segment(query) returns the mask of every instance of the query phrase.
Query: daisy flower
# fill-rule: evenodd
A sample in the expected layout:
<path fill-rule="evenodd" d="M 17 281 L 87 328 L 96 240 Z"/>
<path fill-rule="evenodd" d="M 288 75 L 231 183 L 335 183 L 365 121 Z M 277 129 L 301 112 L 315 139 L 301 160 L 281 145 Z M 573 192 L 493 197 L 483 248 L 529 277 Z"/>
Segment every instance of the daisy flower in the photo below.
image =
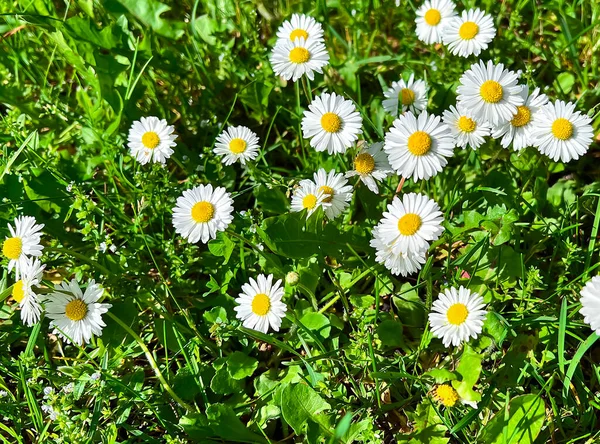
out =
<path fill-rule="evenodd" d="M 581 297 L 580 301 L 582 305 L 580 312 L 584 317 L 584 322 L 590 325 L 591 329 L 600 335 L 600 276 L 594 276 L 590 281 L 589 280 L 581 291 Z"/>
<path fill-rule="evenodd" d="M 323 42 L 323 32 L 322 25 L 312 17 L 302 14 L 293 14 L 290 20 L 286 20 L 279 28 L 277 32 L 277 36 L 280 41 L 288 40 L 288 41 L 293 42 L 299 38 L 303 38 L 307 42 L 317 41 L 318 42 Z"/>
<path fill-rule="evenodd" d="M 400 175 L 407 178 L 412 176 L 413 180 L 427 179 L 437 174 L 447 163 L 446 158 L 453 156 L 454 140 L 447 124 L 442 123 L 440 117 L 429 114 L 424 110 L 417 118 L 409 111 L 394 121 L 393 126 L 385 136 L 384 149 L 388 156 L 391 167 Z"/>
<path fill-rule="evenodd" d="M 479 148 L 485 141 L 485 137 L 490 135 L 491 129 L 490 125 L 486 122 L 477 122 L 471 113 L 467 110 L 461 108 L 460 110 L 451 105 L 449 110 L 445 110 L 443 114 L 443 120 L 448 126 L 455 140 L 455 146 L 465 148 L 469 146 L 473 149 Z"/>
<path fill-rule="evenodd" d="M 128 144 L 131 156 L 143 165 L 151 161 L 164 165 L 166 161 L 174 152 L 172 148 L 176 146 L 175 140 L 178 136 L 174 134 L 174 127 L 167 124 L 166 120 L 152 116 L 150 117 L 143 117 L 138 121 L 134 121 L 129 131 L 128 140 Z"/>
<path fill-rule="evenodd" d="M 309 111 L 304 111 L 304 116 L 302 122 L 303 138 L 311 138 L 310 145 L 319 152 L 327 150 L 329 154 L 343 153 L 358 139 L 358 135 L 362 133 L 362 118 L 356 110 L 353 102 L 333 93 L 324 93 L 315 98 L 309 106 Z"/>
<path fill-rule="evenodd" d="M 415 20 L 417 37 L 426 44 L 441 43 L 444 29 L 455 15 L 455 6 L 453 2 L 449 0 L 426 0 L 420 8 L 416 12 L 417 16 Z"/>
<path fill-rule="evenodd" d="M 173 225 L 176 231 L 191 243 L 195 243 L 200 240 L 204 243 L 215 238 L 218 231 L 224 231 L 233 219 L 233 201 L 229 193 L 222 187 L 213 188 L 212 184 L 200 185 L 189 190 L 184 190 L 182 196 L 178 197 L 176 205 L 173 209 Z"/>
<path fill-rule="evenodd" d="M 538 87 L 529 95 L 529 89 L 527 85 L 523 85 L 520 95 L 524 99 L 524 104 L 517 107 L 517 111 L 513 116 L 511 120 L 495 128 L 492 133 L 492 137 L 496 139 L 501 138 L 501 144 L 504 148 L 508 148 L 511 143 L 513 150 L 518 151 L 526 147 L 531 145 L 530 131 L 536 127 L 536 123 L 534 117 L 539 109 L 548 102 L 548 98 L 545 94 L 541 94 Z"/>
<path fill-rule="evenodd" d="M 463 11 L 461 17 L 457 16 L 449 20 L 448 24 L 444 29 L 442 38 L 445 45 L 447 45 L 451 53 L 463 57 L 467 57 L 470 55 L 478 56 L 482 50 L 486 49 L 495 36 L 496 32 L 491 15 L 487 14 L 478 8 L 474 10 Z"/>
<path fill-rule="evenodd" d="M 439 384 L 433 391 L 433 395 L 434 399 L 446 407 L 452 407 L 456 404 L 460 397 L 455 389 L 451 385 L 447 384 Z"/>
<path fill-rule="evenodd" d="M 425 255 L 425 250 L 417 252 L 401 253 L 403 252 L 395 252 L 393 248 L 383 240 L 378 227 L 375 227 L 372 232 L 373 238 L 370 242 L 370 246 L 376 250 L 376 262 L 383 264 L 386 268 L 390 270 L 393 275 L 401 275 L 405 277 L 420 270 L 426 260 Z"/>
<path fill-rule="evenodd" d="M 328 205 L 323 207 L 326 216 L 330 219 L 334 219 L 344 211 L 348 205 L 352 197 L 352 187 L 342 173 L 338 173 L 334 170 L 327 172 L 321 167 L 314 175 L 314 181 L 319 191 L 323 193 L 323 202 Z"/>
<path fill-rule="evenodd" d="M 386 154 L 383 150 L 383 142 L 377 142 L 368 146 L 364 145 L 354 159 L 353 164 L 354 169 L 345 173 L 346 178 L 358 175 L 363 183 L 373 192 L 377 194 L 379 193 L 377 182 L 383 180 L 389 175 L 393 173 Z"/>
<path fill-rule="evenodd" d="M 222 162 L 226 165 L 230 165 L 238 161 L 243 165 L 248 161 L 253 160 L 258 156 L 259 142 L 257 135 L 248 128 L 244 126 L 230 127 L 218 136 L 214 150 L 215 155 L 223 156 Z"/>
<path fill-rule="evenodd" d="M 275 74 L 280 76 L 287 80 L 297 81 L 302 75 L 306 75 L 310 80 L 314 80 L 314 72 L 322 73 L 322 68 L 329 63 L 329 55 L 324 44 L 318 40 L 306 41 L 303 36 L 291 41 L 287 39 L 279 40 L 273 50 L 270 61 Z"/>
<path fill-rule="evenodd" d="M 90 341 L 93 335 L 102 336 L 102 328 L 106 326 L 102 319 L 102 314 L 106 313 L 113 305 L 97 302 L 103 293 L 103 288 L 93 280 L 90 280 L 86 289 L 82 291 L 77 281 L 73 279 L 70 283 L 63 282 L 55 287 L 55 291 L 46 299 L 46 314 L 52 320 L 49 327 L 54 328 L 53 333 L 58 334 L 68 343 L 72 342 L 80 346 Z"/>
<path fill-rule="evenodd" d="M 444 230 L 442 226 L 443 218 L 438 203 L 424 195 L 413 193 L 403 194 L 402 201 L 397 195 L 387 207 L 388 211 L 383 213 L 383 217 L 378 225 L 378 234 L 384 243 L 392 247 L 394 252 L 413 253 L 424 251 L 429 248 L 429 242 L 437 240 Z"/>
<path fill-rule="evenodd" d="M 5 257 L 9 259 L 8 268 L 9 274 L 14 267 L 16 275 L 15 279 L 19 281 L 21 269 L 25 266 L 26 259 L 31 256 L 37 257 L 41 256 L 43 248 L 41 244 L 41 230 L 45 224 L 36 224 L 35 218 L 30 216 L 17 216 L 14 221 L 15 229 L 8 223 L 8 228 L 10 233 L 10 237 L 6 237 L 2 247 L 2 252 Z"/>
<path fill-rule="evenodd" d="M 458 289 L 454 288 L 450 288 L 439 294 L 438 299 L 433 303 L 429 318 L 432 334 L 436 337 L 442 339 L 444 346 L 447 347 L 451 345 L 458 346 L 463 342 L 468 341 L 470 337 L 475 338 L 481 333 L 482 327 L 487 313 L 483 298 L 476 293 L 472 293 L 461 285 Z"/>
<path fill-rule="evenodd" d="M 593 131 L 590 117 L 575 110 L 575 104 L 558 100 L 554 103 L 549 103 L 539 109 L 535 116 L 535 126 L 531 131 L 531 140 L 541 153 L 546 155 L 555 161 L 559 160 L 566 162 L 575 159 L 586 153 L 593 139 Z"/>
<path fill-rule="evenodd" d="M 397 118 L 403 112 L 408 111 L 417 114 L 426 109 L 427 105 L 427 93 L 428 87 L 424 80 L 414 80 L 414 74 L 411 74 L 407 82 L 402 79 L 396 82 L 393 82 L 390 88 L 384 92 L 385 99 L 383 100 L 382 105 L 386 112 Z"/>
<path fill-rule="evenodd" d="M 328 206 L 331 204 L 322 202 L 326 194 L 319 190 L 316 184 L 310 180 L 302 180 L 292 196 L 291 207 L 292 212 L 299 212 L 307 209 L 307 217 L 311 216 L 316 211 L 319 206 Z"/>
<path fill-rule="evenodd" d="M 40 318 L 42 310 L 38 297 L 33 290 L 32 286 L 37 286 L 41 282 L 43 273 L 44 267 L 37 258 L 34 260 L 26 257 L 21 273 L 21 279 L 16 282 L 13 287 L 12 294 L 13 299 L 18 303 L 21 310 L 21 320 L 26 326 L 31 326 L 38 322 Z"/>
<path fill-rule="evenodd" d="M 242 285 L 242 292 L 235 301 L 239 305 L 233 308 L 237 312 L 236 317 L 242 321 L 244 327 L 266 333 L 270 326 L 274 331 L 279 331 L 282 319 L 285 315 L 287 308 L 285 304 L 281 301 L 284 291 L 281 285 L 283 280 L 277 280 L 273 285 L 273 274 L 267 276 L 260 274 L 256 279 L 250 278 L 249 283 Z"/>
<path fill-rule="evenodd" d="M 497 126 L 511 120 L 517 112 L 518 106 L 523 105 L 525 99 L 520 95 L 522 86 L 518 84 L 519 74 L 505 69 L 503 64 L 494 65 L 490 60 L 485 64 L 480 61 L 472 66 L 460 77 L 460 84 L 457 89 L 458 96 L 457 101 L 460 108 L 468 109 L 473 115 L 476 120 L 489 122 L 493 126 Z"/>

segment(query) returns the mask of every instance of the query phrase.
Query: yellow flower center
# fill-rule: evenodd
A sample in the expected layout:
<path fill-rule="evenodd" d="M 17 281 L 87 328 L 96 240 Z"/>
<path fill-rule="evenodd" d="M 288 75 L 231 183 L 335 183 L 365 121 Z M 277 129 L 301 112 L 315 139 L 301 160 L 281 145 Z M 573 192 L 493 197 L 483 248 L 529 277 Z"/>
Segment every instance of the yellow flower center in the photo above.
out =
<path fill-rule="evenodd" d="M 413 103 L 415 99 L 415 94 L 412 90 L 407 88 L 403 88 L 400 92 L 400 100 L 402 104 L 402 105 L 407 106 L 413 104 Z"/>
<path fill-rule="evenodd" d="M 235 138 L 230 141 L 229 146 L 230 151 L 235 154 L 239 154 L 243 153 L 246 149 L 247 145 L 246 141 L 240 138 Z"/>
<path fill-rule="evenodd" d="M 85 318 L 87 314 L 88 310 L 88 306 L 83 300 L 79 299 L 73 299 L 66 305 L 65 310 L 65 314 L 70 320 L 75 321 L 79 321 Z"/>
<path fill-rule="evenodd" d="M 459 32 L 459 36 L 464 40 L 470 40 L 474 38 L 478 33 L 479 31 L 479 27 L 476 23 L 468 21 L 464 23 L 460 26 Z"/>
<path fill-rule="evenodd" d="M 268 314 L 270 310 L 271 306 L 271 301 L 268 295 L 262 293 L 258 293 L 260 294 L 256 294 L 252 301 L 251 307 L 253 313 L 259 316 L 264 316 Z"/>
<path fill-rule="evenodd" d="M 435 398 L 446 407 L 451 407 L 455 405 L 459 398 L 458 394 L 454 388 L 447 384 L 443 384 L 438 386 L 435 390 Z"/>
<path fill-rule="evenodd" d="M 422 224 L 422 220 L 420 216 L 414 213 L 407 213 L 398 220 L 398 229 L 400 233 L 405 236 L 412 236 L 418 231 Z"/>
<path fill-rule="evenodd" d="M 463 324 L 466 320 L 468 316 L 469 312 L 466 306 L 462 303 L 455 303 L 448 309 L 447 314 L 448 323 L 458 326 Z"/>
<path fill-rule="evenodd" d="M 430 9 L 424 14 L 424 19 L 427 24 L 431 26 L 434 26 L 438 25 L 441 20 L 441 15 L 438 9 Z"/>
<path fill-rule="evenodd" d="M 19 258 L 22 252 L 22 239 L 19 237 L 11 237 L 13 238 L 6 239 L 3 244 L 3 253 L 8 259 L 15 260 Z"/>
<path fill-rule="evenodd" d="M 323 186 L 319 187 L 319 191 L 322 191 L 325 196 L 323 199 L 323 202 L 329 203 L 333 200 L 333 196 L 335 193 L 334 189 L 328 186 Z"/>
<path fill-rule="evenodd" d="M 310 53 L 306 48 L 300 47 L 294 47 L 290 52 L 289 56 L 289 60 L 293 63 L 300 64 L 308 62 L 310 58 Z"/>
<path fill-rule="evenodd" d="M 18 303 L 21 303 L 25 295 L 24 292 L 24 287 L 23 282 L 24 281 L 20 280 L 14 284 L 12 292 L 12 296 L 14 300 Z"/>
<path fill-rule="evenodd" d="M 159 144 L 160 143 L 160 139 L 157 133 L 152 131 L 151 131 L 144 133 L 142 137 L 142 144 L 147 148 L 152 149 L 156 148 Z"/>
<path fill-rule="evenodd" d="M 464 116 L 462 116 L 458 119 L 457 123 L 457 127 L 463 132 L 469 133 L 473 132 L 476 128 L 476 122 L 472 119 L 468 117 Z"/>
<path fill-rule="evenodd" d="M 294 41 L 297 38 L 303 37 L 305 40 L 308 39 L 308 32 L 302 29 L 294 29 L 290 34 L 290 40 Z"/>
<path fill-rule="evenodd" d="M 531 112 L 528 107 L 523 105 L 517 107 L 517 112 L 511 121 L 512 126 L 517 127 L 521 127 L 529 123 L 531 119 Z"/>
<path fill-rule="evenodd" d="M 354 170 L 360 174 L 369 174 L 373 172 L 375 168 L 375 162 L 373 156 L 367 153 L 361 153 L 355 158 L 354 163 Z"/>
<path fill-rule="evenodd" d="M 487 80 L 481 85 L 480 90 L 480 94 L 483 100 L 488 103 L 498 103 L 503 97 L 503 89 L 501 85 L 497 81 L 491 80 Z"/>
<path fill-rule="evenodd" d="M 317 197 L 313 194 L 308 194 L 303 198 L 302 202 L 303 208 L 311 210 L 314 209 L 317 203 Z"/>
<path fill-rule="evenodd" d="M 342 125 L 342 121 L 340 117 L 336 114 L 331 112 L 326 112 L 321 118 L 321 122 L 322 128 L 326 131 L 330 133 L 335 133 L 341 130 Z"/>
<path fill-rule="evenodd" d="M 430 138 L 429 134 L 423 131 L 416 131 L 409 137 L 407 143 L 408 149 L 413 155 L 417 156 L 421 156 L 426 154 L 430 150 L 432 143 L 431 136 Z"/>
<path fill-rule="evenodd" d="M 573 124 L 568 120 L 564 118 L 558 118 L 553 122 L 552 127 L 552 132 L 555 137 L 561 140 L 567 140 L 572 137 L 573 133 Z"/>
<path fill-rule="evenodd" d="M 194 221 L 198 223 L 205 223 L 209 221 L 213 218 L 215 210 L 213 204 L 207 201 L 200 201 L 193 205 L 191 212 L 191 215 Z"/>

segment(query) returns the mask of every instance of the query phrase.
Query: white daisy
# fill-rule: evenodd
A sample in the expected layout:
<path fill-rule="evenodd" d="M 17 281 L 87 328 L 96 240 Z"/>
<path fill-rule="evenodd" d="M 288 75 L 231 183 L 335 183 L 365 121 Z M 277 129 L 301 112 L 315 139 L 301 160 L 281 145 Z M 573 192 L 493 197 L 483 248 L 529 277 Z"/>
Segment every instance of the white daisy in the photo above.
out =
<path fill-rule="evenodd" d="M 558 100 L 554 103 L 551 102 L 540 108 L 534 119 L 536 124 L 531 131 L 531 140 L 541 153 L 546 155 L 555 161 L 569 162 L 570 160 L 577 159 L 588 151 L 593 138 L 593 131 L 590 117 L 575 110 L 575 104 Z"/>
<path fill-rule="evenodd" d="M 441 43 L 444 29 L 455 15 L 455 6 L 453 2 L 449 0 L 426 0 L 420 8 L 416 12 L 417 16 L 415 20 L 417 37 L 426 44 Z"/>
<path fill-rule="evenodd" d="M 329 55 L 325 46 L 322 42 L 318 40 L 306 41 L 302 36 L 292 41 L 288 39 L 279 40 L 273 50 L 270 60 L 274 72 L 286 80 L 291 80 L 295 82 L 303 76 L 301 75 L 306 75 L 310 80 L 314 80 L 314 72 L 323 73 L 322 68 L 329 63 Z"/>
<path fill-rule="evenodd" d="M 191 243 L 201 242 L 206 243 L 211 239 L 215 238 L 218 231 L 224 231 L 233 219 L 233 200 L 224 187 L 217 187 L 213 189 L 213 185 L 200 185 L 189 190 L 184 190 L 182 196 L 178 197 L 176 205 L 173 209 L 173 224 L 177 232 Z"/>
<path fill-rule="evenodd" d="M 428 249 L 429 242 L 437 240 L 444 230 L 442 226 L 443 218 L 438 203 L 424 195 L 413 193 L 403 194 L 402 201 L 397 195 L 387 207 L 388 211 L 384 213 L 377 227 L 377 231 L 379 236 L 385 244 L 390 246 L 395 253 L 417 253 Z"/>
<path fill-rule="evenodd" d="M 385 100 L 383 100 L 382 105 L 386 112 L 395 117 L 407 110 L 417 114 L 426 109 L 427 105 L 427 93 L 428 87 L 424 80 L 414 80 L 414 74 L 411 74 L 407 83 L 402 79 L 396 82 L 393 82 L 390 88 L 384 92 Z"/>
<path fill-rule="evenodd" d="M 442 339 L 444 346 L 447 347 L 451 344 L 456 347 L 463 342 L 468 341 L 470 337 L 475 338 L 481 333 L 483 324 L 487 313 L 484 302 L 482 297 L 461 286 L 457 289 L 453 288 L 446 289 L 443 293 L 440 293 L 438 299 L 433 303 L 429 318 L 432 334 L 436 337 Z"/>
<path fill-rule="evenodd" d="M 299 38 L 303 38 L 308 42 L 314 41 L 323 42 L 323 32 L 322 25 L 312 17 L 302 14 L 293 14 L 290 20 L 286 20 L 279 28 L 277 32 L 277 36 L 279 40 L 286 40 L 293 42 Z"/>
<path fill-rule="evenodd" d="M 26 258 L 21 273 L 21 279 L 16 282 L 13 287 L 12 294 L 13 299 L 19 304 L 21 312 L 21 320 L 26 326 L 31 326 L 38 322 L 40 318 L 42 310 L 38 297 L 32 287 L 39 285 L 42 279 L 43 271 L 46 265 L 42 265 L 38 259 L 34 259 Z"/>
<path fill-rule="evenodd" d="M 389 162 L 393 169 L 400 175 L 407 178 L 412 176 L 413 180 L 427 179 L 440 172 L 447 163 L 447 157 L 453 156 L 454 140 L 447 124 L 442 123 L 440 117 L 429 114 L 424 110 L 417 118 L 409 111 L 394 121 L 393 126 L 385 136 L 384 150 L 388 155 Z"/>
<path fill-rule="evenodd" d="M 458 96 L 457 101 L 460 108 L 469 110 L 476 120 L 489 122 L 493 126 L 497 126 L 512 119 L 517 112 L 517 107 L 524 103 L 524 98 L 520 95 L 522 86 L 518 84 L 519 74 L 505 69 L 502 63 L 495 65 L 490 61 L 485 64 L 481 61 L 471 66 L 460 78 L 460 84 L 457 89 Z"/>
<path fill-rule="evenodd" d="M 485 141 L 485 137 L 489 136 L 491 131 L 490 125 L 486 122 L 477 122 L 473 115 L 469 111 L 462 108 L 459 110 L 451 105 L 449 110 L 445 110 L 443 114 L 443 120 L 448 126 L 455 140 L 455 146 L 465 148 L 469 146 L 473 149 L 479 148 Z"/>
<path fill-rule="evenodd" d="M 282 320 L 288 307 L 281 301 L 284 291 L 281 285 L 283 280 L 277 280 L 273 285 L 273 274 L 267 276 L 260 274 L 256 279 L 250 278 L 249 283 L 242 285 L 242 290 L 235 302 L 240 304 L 233 309 L 237 312 L 236 317 L 243 321 L 244 327 L 266 333 L 270 327 L 279 332 Z"/>
<path fill-rule="evenodd" d="M 303 138 L 311 138 L 310 145 L 318 151 L 323 151 L 327 150 L 329 154 L 343 153 L 358 139 L 358 135 L 362 133 L 362 118 L 356 110 L 353 102 L 333 93 L 324 93 L 315 98 L 309 106 L 309 111 L 304 111 L 304 116 L 302 122 Z"/>
<path fill-rule="evenodd" d="M 228 127 L 227 130 L 220 134 L 217 138 L 214 150 L 215 155 L 224 156 L 222 160 L 225 165 L 230 165 L 239 160 L 242 165 L 246 165 L 246 161 L 254 160 L 258 156 L 259 142 L 257 135 L 248 128 L 244 126 L 239 126 L 235 127 Z"/>
<path fill-rule="evenodd" d="M 584 322 L 590 325 L 591 329 L 600 335 L 600 276 L 594 276 L 590 281 L 589 280 L 581 291 L 581 297 L 580 301 L 582 305 L 580 312 L 584 317 Z"/>
<path fill-rule="evenodd" d="M 291 210 L 294 212 L 299 212 L 307 209 L 307 217 L 311 216 L 318 208 L 320 206 L 327 207 L 331 205 L 331 203 L 324 203 L 323 200 L 326 196 L 312 180 L 303 180 L 295 190 L 291 202 Z"/>
<path fill-rule="evenodd" d="M 527 85 L 523 85 L 522 90 L 520 94 L 524 101 L 524 104 L 517 107 L 517 111 L 513 116 L 511 120 L 495 128 L 492 132 L 492 137 L 496 139 L 502 138 L 501 144 L 504 148 L 508 148 L 512 144 L 513 150 L 518 151 L 532 144 L 530 134 L 531 130 L 536 127 L 535 116 L 538 110 L 548 102 L 548 98 L 545 94 L 541 94 L 538 87 L 528 96 L 529 89 Z"/>
<path fill-rule="evenodd" d="M 377 194 L 379 193 L 377 182 L 383 180 L 389 175 L 393 173 L 386 154 L 383 150 L 383 142 L 378 142 L 367 146 L 363 146 L 355 158 L 353 162 L 354 169 L 345 173 L 346 178 L 358 175 L 363 183 L 373 192 Z"/>
<path fill-rule="evenodd" d="M 25 265 L 27 258 L 31 256 L 37 257 L 41 256 L 43 248 L 41 244 L 41 230 L 45 224 L 36 224 L 35 218 L 30 216 L 17 216 L 14 221 L 15 229 L 8 223 L 8 228 L 10 233 L 10 237 L 6 237 L 2 247 L 3 255 L 9 259 L 8 268 L 9 274 L 14 267 L 16 275 L 15 280 L 20 280 L 20 271 Z"/>
<path fill-rule="evenodd" d="M 391 245 L 383 240 L 380 233 L 379 227 L 375 227 L 372 232 L 373 238 L 370 242 L 370 246 L 376 249 L 376 261 L 383 264 L 386 268 L 390 270 L 392 274 L 406 276 L 414 273 L 420 270 L 426 259 L 425 255 L 427 251 L 409 252 L 410 253 L 395 252 Z"/>
<path fill-rule="evenodd" d="M 482 50 L 487 49 L 488 45 L 493 39 L 496 33 L 492 17 L 484 12 L 478 9 L 463 11 L 461 16 L 457 16 L 451 19 L 443 31 L 443 42 L 449 49 L 452 54 L 467 57 L 470 55 L 478 56 Z"/>
<path fill-rule="evenodd" d="M 176 146 L 175 140 L 178 136 L 174 134 L 174 127 L 169 125 L 166 120 L 153 116 L 149 117 L 143 117 L 138 121 L 134 121 L 129 131 L 128 140 L 128 146 L 130 149 L 130 154 L 143 165 L 151 161 L 165 165 L 166 161 L 174 152 L 172 148 Z"/>
<path fill-rule="evenodd" d="M 347 208 L 352 197 L 352 187 L 342 173 L 338 173 L 334 170 L 327 172 L 321 167 L 314 175 L 314 181 L 318 190 L 324 194 L 323 199 L 324 204 L 329 204 L 323 206 L 325 214 L 329 219 L 334 219 L 339 215 Z"/>
<path fill-rule="evenodd" d="M 102 315 L 113 305 L 97 302 L 103 293 L 103 288 L 93 280 L 90 280 L 86 289 L 82 291 L 77 281 L 73 279 L 70 283 L 63 282 L 55 287 L 55 291 L 46 298 L 46 314 L 52 320 L 49 327 L 54 328 L 53 333 L 58 334 L 68 342 L 80 345 L 90 342 L 93 335 L 102 336 L 102 328 L 106 326 L 102 319 Z"/>

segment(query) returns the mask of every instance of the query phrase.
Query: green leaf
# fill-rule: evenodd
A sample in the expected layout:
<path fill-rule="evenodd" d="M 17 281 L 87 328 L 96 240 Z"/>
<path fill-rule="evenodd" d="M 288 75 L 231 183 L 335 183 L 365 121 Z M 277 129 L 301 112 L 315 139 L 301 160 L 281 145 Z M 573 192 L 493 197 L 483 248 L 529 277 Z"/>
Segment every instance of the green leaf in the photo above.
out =
<path fill-rule="evenodd" d="M 246 425 L 242 423 L 230 406 L 222 404 L 212 404 L 206 411 L 210 426 L 217 437 L 235 442 L 241 442 L 262 443 L 266 442 L 264 438 L 251 432 Z"/>
<path fill-rule="evenodd" d="M 449 439 L 445 437 L 447 429 L 443 424 L 441 419 L 430 401 L 425 401 L 418 405 L 414 413 L 407 413 L 407 415 L 413 423 L 413 432 L 410 434 L 398 434 L 396 437 L 398 443 L 419 444 L 444 444 L 448 443 Z"/>
<path fill-rule="evenodd" d="M 387 320 L 382 322 L 377 329 L 377 334 L 383 345 L 395 347 L 401 346 L 403 343 L 402 336 L 403 338 L 403 327 L 401 323 L 393 320 Z"/>
<path fill-rule="evenodd" d="M 330 405 L 326 402 L 311 388 L 305 384 L 300 383 L 298 384 L 290 384 L 283 390 L 281 408 L 283 417 L 287 423 L 291 426 L 298 435 L 303 434 L 305 426 L 308 421 L 320 422 L 319 413 L 324 411 L 330 409 Z"/>
<path fill-rule="evenodd" d="M 457 379 L 457 375 L 453 372 L 446 369 L 440 368 L 434 368 L 424 373 L 423 376 L 428 376 L 433 378 L 437 384 L 441 384 L 448 381 L 452 381 Z"/>
<path fill-rule="evenodd" d="M 173 39 L 179 39 L 184 35 L 183 23 L 179 22 L 162 19 L 160 16 L 172 8 L 155 0 L 115 0 L 123 6 L 133 15 L 141 21 L 144 25 L 148 26 L 159 35 Z"/>
<path fill-rule="evenodd" d="M 224 257 L 224 261 L 223 264 L 227 264 L 235 248 L 235 243 L 231 240 L 227 234 L 223 232 L 219 232 L 216 238 L 209 241 L 208 246 L 210 252 L 214 255 L 220 257 Z"/>
<path fill-rule="evenodd" d="M 330 335 L 331 329 L 331 325 L 329 319 L 324 315 L 320 313 L 313 312 L 309 312 L 304 315 L 300 320 L 300 321 L 307 329 L 312 331 L 321 339 L 327 339 Z M 301 330 L 299 332 L 307 342 L 312 342 L 314 341 L 312 337 Z"/>
<path fill-rule="evenodd" d="M 236 351 L 227 357 L 227 368 L 230 375 L 233 379 L 239 380 L 243 379 L 252 375 L 258 366 L 258 361 L 253 358 L 248 356 L 242 352 Z"/>
<path fill-rule="evenodd" d="M 210 17 L 206 14 L 195 18 L 194 24 L 194 30 L 195 34 L 199 36 L 205 42 L 210 45 L 215 45 L 217 39 L 213 35 L 218 26 L 217 22 Z"/>
<path fill-rule="evenodd" d="M 470 346 L 465 345 L 465 349 L 462 355 L 456 371 L 463 379 L 452 381 L 452 385 L 458 393 L 461 398 L 467 401 L 474 401 L 476 402 L 481 400 L 481 395 L 473 390 L 474 385 L 477 383 L 482 367 L 481 362 L 483 358 L 483 355 L 475 352 Z"/>

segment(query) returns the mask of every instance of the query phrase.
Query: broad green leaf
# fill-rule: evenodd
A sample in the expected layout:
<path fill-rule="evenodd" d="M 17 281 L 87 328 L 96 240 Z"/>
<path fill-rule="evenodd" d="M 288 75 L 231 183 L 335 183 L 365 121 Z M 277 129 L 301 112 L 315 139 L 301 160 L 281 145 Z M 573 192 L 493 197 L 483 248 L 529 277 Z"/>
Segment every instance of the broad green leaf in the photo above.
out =
<path fill-rule="evenodd" d="M 460 380 L 456 380 L 452 381 L 452 385 L 458 393 L 461 399 L 468 401 L 474 401 L 476 402 L 481 400 L 481 395 L 473 390 L 474 385 L 477 383 L 482 367 L 481 362 L 483 358 L 483 355 L 475 352 L 470 346 L 465 345 L 465 349 L 460 359 L 460 363 L 455 371 L 463 378 Z"/>
<path fill-rule="evenodd" d="M 282 394 L 281 405 L 282 415 L 285 420 L 294 430 L 299 435 L 303 434 L 306 425 L 308 421 L 319 422 L 319 413 L 324 411 L 330 409 L 330 405 L 321 398 L 314 390 L 304 383 L 291 384 L 286 387 Z"/>
<path fill-rule="evenodd" d="M 320 313 L 313 312 L 309 312 L 304 315 L 300 320 L 300 321 L 307 329 L 312 331 L 315 334 L 321 339 L 326 339 L 330 336 L 331 328 L 330 322 L 328 318 L 324 315 Z M 310 335 L 305 334 L 300 328 L 298 331 L 303 337 L 307 341 L 312 343 L 313 339 Z"/>
<path fill-rule="evenodd" d="M 446 369 L 440 368 L 434 368 L 424 373 L 423 376 L 428 376 L 433 378 L 437 384 L 440 384 L 449 381 L 453 381 L 457 379 L 457 375 L 453 372 Z"/>
<path fill-rule="evenodd" d="M 209 241 L 208 246 L 209 250 L 213 255 L 224 258 L 223 264 L 227 264 L 233 252 L 235 247 L 235 243 L 231 240 L 227 234 L 223 232 L 219 232 L 216 238 Z"/>
<path fill-rule="evenodd" d="M 258 366 L 258 361 L 253 358 L 248 356 L 242 352 L 236 351 L 227 357 L 227 368 L 230 375 L 233 379 L 239 380 L 243 379 L 252 375 Z"/>
<path fill-rule="evenodd" d="M 246 425 L 242 423 L 233 410 L 229 405 L 221 404 L 212 404 L 206 411 L 207 416 L 210 426 L 217 437 L 235 442 L 265 443 L 267 441 L 264 438 L 250 431 Z"/>
<path fill-rule="evenodd" d="M 427 400 L 418 405 L 414 413 L 408 413 L 407 415 L 413 424 L 413 432 L 409 434 L 399 434 L 395 436 L 398 443 L 413 444 L 446 444 L 449 440 L 446 436 L 447 428 L 443 424 L 431 401 Z"/>
<path fill-rule="evenodd" d="M 377 329 L 377 334 L 383 345 L 395 347 L 401 346 L 403 343 L 403 327 L 401 323 L 397 321 L 391 320 L 386 320 L 379 325 Z"/>
<path fill-rule="evenodd" d="M 155 0 L 116 0 L 145 25 L 149 27 L 158 34 L 165 37 L 173 39 L 178 39 L 182 37 L 184 33 L 184 27 L 183 23 L 169 20 L 162 19 L 161 15 L 172 8 Z"/>

